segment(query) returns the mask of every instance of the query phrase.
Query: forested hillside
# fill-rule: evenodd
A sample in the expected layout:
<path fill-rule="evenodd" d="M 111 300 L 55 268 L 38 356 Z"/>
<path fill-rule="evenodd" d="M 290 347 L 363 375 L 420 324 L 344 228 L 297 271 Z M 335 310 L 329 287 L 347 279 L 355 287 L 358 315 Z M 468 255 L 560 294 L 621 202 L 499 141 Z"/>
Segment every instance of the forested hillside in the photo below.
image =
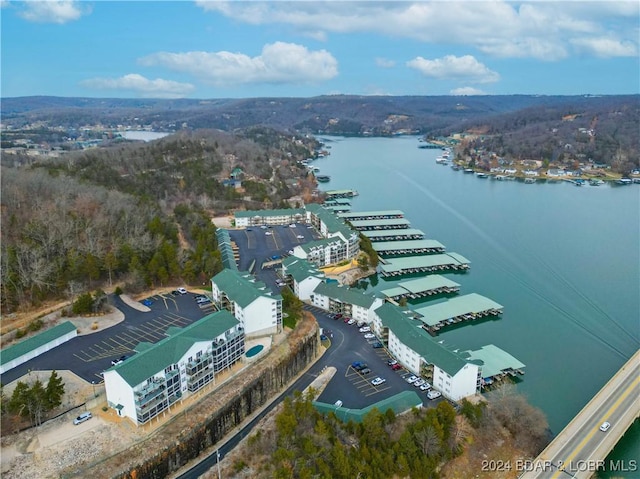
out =
<path fill-rule="evenodd" d="M 313 154 L 315 142 L 298 140 L 267 129 L 257 129 L 235 134 L 206 131 L 179 135 L 148 144 L 135 144 L 70 153 L 60 158 L 47 159 L 18 168 L 2 168 L 2 311 L 8 312 L 52 298 L 74 298 L 80 293 L 119 284 L 130 292 L 183 281 L 201 285 L 222 268 L 213 225 L 210 219 L 215 214 L 236 208 L 287 207 L 286 199 L 315 185 L 306 177 L 307 171 L 295 163 Z M 238 184 L 225 185 L 233 170 Z"/>

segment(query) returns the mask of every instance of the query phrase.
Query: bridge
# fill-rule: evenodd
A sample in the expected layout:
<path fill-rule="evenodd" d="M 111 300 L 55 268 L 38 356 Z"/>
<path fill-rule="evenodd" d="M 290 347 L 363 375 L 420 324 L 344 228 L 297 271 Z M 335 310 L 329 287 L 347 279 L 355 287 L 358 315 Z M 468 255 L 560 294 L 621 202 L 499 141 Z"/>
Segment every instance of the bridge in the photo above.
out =
<path fill-rule="evenodd" d="M 638 462 L 623 463 L 613 460 L 611 464 L 605 463 L 605 458 L 640 414 L 640 349 L 629 360 L 590 401 L 580 412 L 540 454 L 534 461 L 520 463 L 521 479 L 588 479 L 598 471 L 617 471 L 623 474 L 631 472 L 640 473 L 640 466 Z M 611 427 L 606 431 L 601 431 L 600 426 L 607 421 Z"/>

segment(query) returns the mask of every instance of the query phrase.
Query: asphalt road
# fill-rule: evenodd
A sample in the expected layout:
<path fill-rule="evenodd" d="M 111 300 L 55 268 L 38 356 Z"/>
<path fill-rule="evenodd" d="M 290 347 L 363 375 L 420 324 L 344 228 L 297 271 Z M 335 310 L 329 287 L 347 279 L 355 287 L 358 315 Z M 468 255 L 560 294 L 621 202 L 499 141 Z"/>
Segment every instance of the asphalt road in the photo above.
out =
<path fill-rule="evenodd" d="M 628 414 L 637 415 L 640 398 L 640 362 L 636 361 L 630 363 L 628 368 L 608 383 L 606 387 L 598 393 L 595 400 L 589 403 L 537 460 L 528 465 L 525 469 L 529 471 L 524 477 L 528 479 L 538 479 L 580 477 L 589 477 L 594 472 L 608 466 L 603 462 L 609 450 L 596 456 L 598 449 L 610 442 L 612 447 L 626 431 L 628 423 L 623 418 Z M 612 425 L 607 432 L 602 432 L 599 428 L 606 421 Z"/>

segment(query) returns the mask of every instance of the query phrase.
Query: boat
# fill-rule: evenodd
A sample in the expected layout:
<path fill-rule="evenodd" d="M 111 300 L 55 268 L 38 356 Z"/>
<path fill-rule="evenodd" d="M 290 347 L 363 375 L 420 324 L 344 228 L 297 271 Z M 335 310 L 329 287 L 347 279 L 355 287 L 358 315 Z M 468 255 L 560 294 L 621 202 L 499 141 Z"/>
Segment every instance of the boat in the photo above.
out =
<path fill-rule="evenodd" d="M 525 184 L 532 184 L 536 182 L 536 179 L 534 178 L 525 178 L 524 181 Z"/>
<path fill-rule="evenodd" d="M 474 173 L 474 170 L 471 168 L 466 168 L 462 171 L 464 171 L 464 173 Z"/>
<path fill-rule="evenodd" d="M 316 175 L 316 179 L 318 182 L 325 183 L 330 181 L 330 176 L 326 175 Z"/>
<path fill-rule="evenodd" d="M 440 157 L 436 158 L 436 163 L 441 164 L 446 164 L 448 163 L 448 159 L 443 157 Z"/>
<path fill-rule="evenodd" d="M 461 167 L 460 166 L 456 164 L 452 164 L 451 167 L 454 171 L 457 171 L 461 169 Z"/>
<path fill-rule="evenodd" d="M 616 183 L 622 185 L 628 185 L 632 184 L 632 180 L 629 178 L 623 178 L 616 180 Z"/>
<path fill-rule="evenodd" d="M 589 182 L 590 185 L 593 186 L 599 186 L 605 183 L 603 182 L 605 181 L 598 179 L 591 179 Z"/>
<path fill-rule="evenodd" d="M 484 179 L 488 178 L 488 174 L 483 172 L 477 172 L 476 175 L 478 178 L 482 178 Z"/>

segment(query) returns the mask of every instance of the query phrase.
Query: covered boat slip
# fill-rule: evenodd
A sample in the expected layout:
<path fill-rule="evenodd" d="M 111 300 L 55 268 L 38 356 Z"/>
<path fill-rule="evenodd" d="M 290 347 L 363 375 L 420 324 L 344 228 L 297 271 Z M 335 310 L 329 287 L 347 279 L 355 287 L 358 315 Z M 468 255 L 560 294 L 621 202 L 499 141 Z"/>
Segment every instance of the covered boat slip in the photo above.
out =
<path fill-rule="evenodd" d="M 390 241 L 383 241 L 371 243 L 374 249 L 380 256 L 418 255 L 423 254 L 443 253 L 446 247 L 436 240 L 430 240 L 424 239 L 422 240 Z"/>
<path fill-rule="evenodd" d="M 324 205 L 328 206 L 345 205 L 351 205 L 351 200 L 346 198 L 335 198 L 333 199 L 329 199 L 324 202 Z"/>
<path fill-rule="evenodd" d="M 342 190 L 331 190 L 325 191 L 326 199 L 346 198 L 350 198 L 358 195 L 357 191 L 349 189 Z"/>
<path fill-rule="evenodd" d="M 437 304 L 415 309 L 413 310 L 419 315 L 418 319 L 424 323 L 424 328 L 431 333 L 434 334 L 440 329 L 445 326 L 466 321 L 474 320 L 490 316 L 496 316 L 502 313 L 503 306 L 490 299 L 476 293 L 472 293 L 466 295 L 455 297 Z"/>
<path fill-rule="evenodd" d="M 469 261 L 462 256 L 456 253 L 444 253 L 439 254 L 420 256 L 411 256 L 387 259 L 385 260 L 385 264 L 380 264 L 380 274 L 384 277 L 396 276 L 420 273 L 426 273 L 449 270 L 458 271 L 463 271 L 469 268 Z"/>
<path fill-rule="evenodd" d="M 338 216 L 348 221 L 363 220 L 390 219 L 388 218 L 403 218 L 405 213 L 400 210 L 386 210 L 382 211 L 353 212 L 348 213 L 340 214 Z"/>
<path fill-rule="evenodd" d="M 505 351 L 492 344 L 483 346 L 481 349 L 474 351 L 466 351 L 463 355 L 468 360 L 481 365 L 482 380 L 480 384 L 482 388 L 492 384 L 494 381 L 503 379 L 507 376 L 515 377 L 517 375 L 524 375 L 523 369 L 525 365 Z"/>
<path fill-rule="evenodd" d="M 406 228 L 408 229 L 396 230 L 361 231 L 363 232 L 360 232 L 373 242 L 388 241 L 396 241 L 415 240 L 424 239 L 425 235 L 424 232 L 418 229 Z"/>
<path fill-rule="evenodd" d="M 360 231 L 379 230 L 408 229 L 411 224 L 406 218 L 393 218 L 374 220 L 349 220 L 348 218 L 344 218 L 345 220 L 350 222 L 353 228 Z"/>
<path fill-rule="evenodd" d="M 444 277 L 436 274 L 412 280 L 399 282 L 396 287 L 381 291 L 381 294 L 392 300 L 398 300 L 402 298 L 416 299 L 437 294 L 453 293 L 458 292 L 460 288 L 459 284 Z"/>
<path fill-rule="evenodd" d="M 347 204 L 341 204 L 329 205 L 325 203 L 324 207 L 329 210 L 335 213 L 340 213 L 348 211 L 351 209 L 351 205 Z"/>

